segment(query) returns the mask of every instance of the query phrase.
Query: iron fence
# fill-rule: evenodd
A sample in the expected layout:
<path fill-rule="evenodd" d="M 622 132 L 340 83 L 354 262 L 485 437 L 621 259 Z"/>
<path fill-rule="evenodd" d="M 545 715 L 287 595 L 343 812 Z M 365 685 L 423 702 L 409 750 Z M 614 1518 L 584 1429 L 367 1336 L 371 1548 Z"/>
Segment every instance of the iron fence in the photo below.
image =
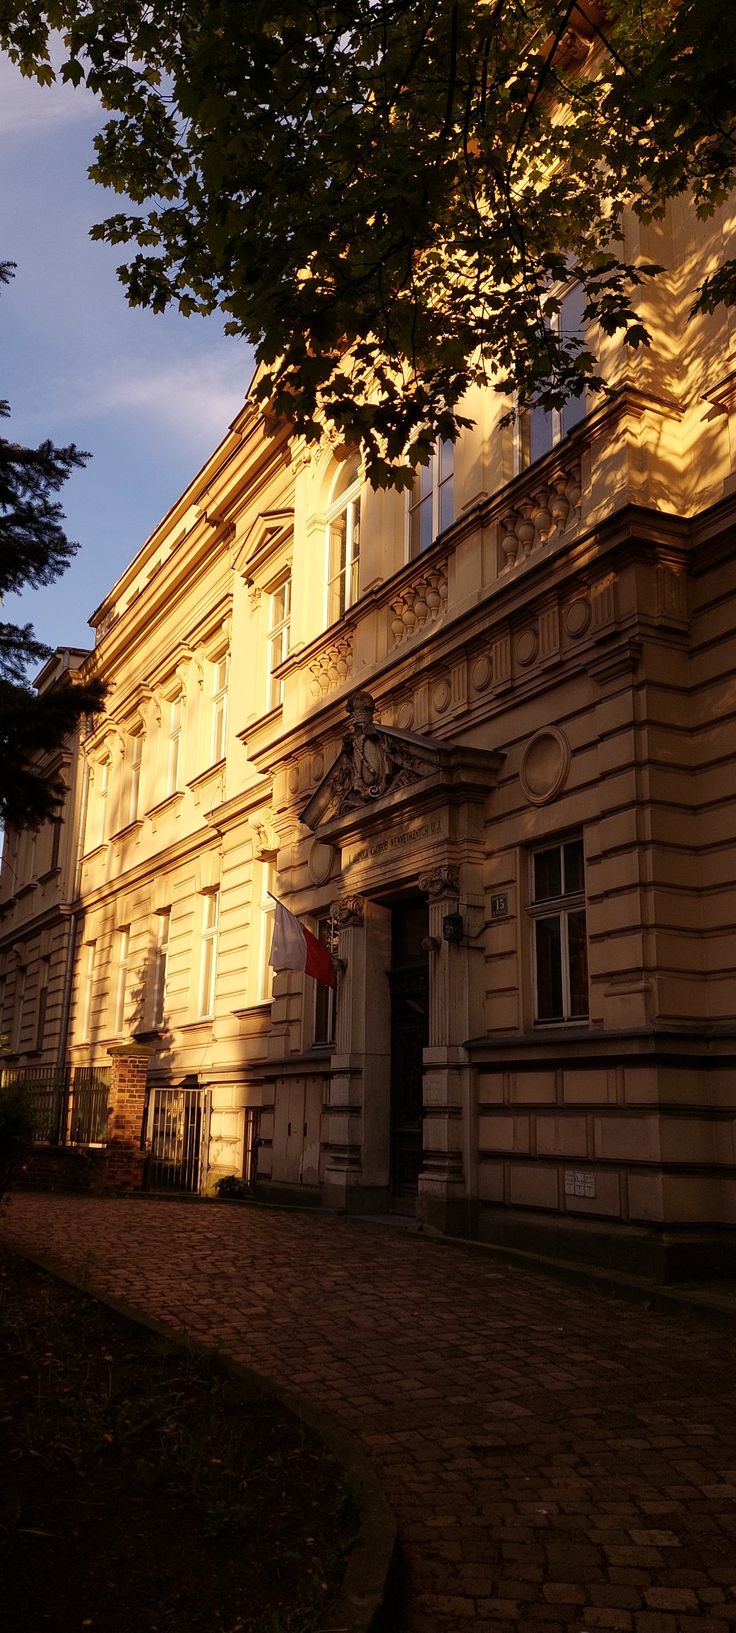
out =
<path fill-rule="evenodd" d="M 107 1136 L 108 1106 L 111 1068 L 107 1066 L 76 1067 L 30 1066 L 0 1070 L 0 1087 L 19 1087 L 27 1091 L 34 1103 L 34 1142 L 62 1145 L 105 1144 Z"/>
<path fill-rule="evenodd" d="M 211 1092 L 195 1086 L 153 1087 L 149 1095 L 146 1144 L 149 1152 L 146 1182 L 148 1190 L 184 1192 L 194 1194 L 200 1193 L 209 1139 Z"/>

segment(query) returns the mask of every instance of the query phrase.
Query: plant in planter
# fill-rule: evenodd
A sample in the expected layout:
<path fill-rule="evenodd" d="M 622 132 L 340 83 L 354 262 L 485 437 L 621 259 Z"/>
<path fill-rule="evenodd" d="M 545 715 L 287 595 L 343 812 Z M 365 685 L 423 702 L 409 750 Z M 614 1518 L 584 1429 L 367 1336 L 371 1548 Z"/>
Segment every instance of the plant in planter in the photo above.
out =
<path fill-rule="evenodd" d="M 244 1181 L 234 1174 L 221 1177 L 215 1184 L 214 1189 L 220 1199 L 244 1199 L 247 1195 L 247 1187 Z"/>
<path fill-rule="evenodd" d="M 0 1084 L 0 1196 L 9 1190 L 14 1173 L 33 1139 L 36 1129 L 36 1102 L 34 1093 L 28 1086 L 18 1081 L 12 1081 L 6 1084 Z"/>

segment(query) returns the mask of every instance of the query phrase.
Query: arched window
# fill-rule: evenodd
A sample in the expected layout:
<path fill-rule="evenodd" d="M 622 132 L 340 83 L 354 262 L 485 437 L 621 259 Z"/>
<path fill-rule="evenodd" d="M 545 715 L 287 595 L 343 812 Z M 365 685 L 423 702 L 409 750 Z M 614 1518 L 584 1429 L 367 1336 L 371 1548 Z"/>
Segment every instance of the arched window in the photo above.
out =
<path fill-rule="evenodd" d="M 360 519 L 360 475 L 358 458 L 356 457 L 342 464 L 334 483 L 327 519 L 328 577 L 327 618 L 329 625 L 342 617 L 349 606 L 357 599 L 359 579 Z"/>

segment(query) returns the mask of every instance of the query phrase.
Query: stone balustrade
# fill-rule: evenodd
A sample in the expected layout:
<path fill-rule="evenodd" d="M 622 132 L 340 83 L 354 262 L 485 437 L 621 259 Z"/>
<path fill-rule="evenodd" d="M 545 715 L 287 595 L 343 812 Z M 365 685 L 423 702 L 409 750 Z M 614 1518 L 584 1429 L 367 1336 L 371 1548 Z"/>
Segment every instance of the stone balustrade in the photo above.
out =
<path fill-rule="evenodd" d="M 312 697 L 316 700 L 329 694 L 351 676 L 353 660 L 353 634 L 351 629 L 337 638 L 334 638 L 312 656 L 308 664 L 309 676 L 309 689 Z"/>
<path fill-rule="evenodd" d="M 579 524 L 582 500 L 581 462 L 578 456 L 545 471 L 536 482 L 526 486 L 525 490 L 499 518 L 498 531 L 501 559 L 499 565 L 502 573 L 521 565 L 527 558 L 551 541 L 560 540 Z"/>
<path fill-rule="evenodd" d="M 389 622 L 394 644 L 398 644 L 410 635 L 440 619 L 447 607 L 448 585 L 446 561 L 435 562 L 431 565 L 423 566 L 417 562 L 417 571 L 394 595 L 389 604 Z"/>

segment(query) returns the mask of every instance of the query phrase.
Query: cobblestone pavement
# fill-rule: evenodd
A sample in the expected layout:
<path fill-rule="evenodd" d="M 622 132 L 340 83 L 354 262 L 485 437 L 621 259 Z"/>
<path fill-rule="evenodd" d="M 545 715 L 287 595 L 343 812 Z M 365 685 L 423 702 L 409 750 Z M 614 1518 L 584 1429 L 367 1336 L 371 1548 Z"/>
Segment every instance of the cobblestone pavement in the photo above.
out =
<path fill-rule="evenodd" d="M 361 1439 L 397 1512 L 408 1569 L 407 1625 L 411 1633 L 575 1633 L 603 1629 L 635 1633 L 736 1633 L 736 1404 L 734 1338 L 686 1316 L 661 1313 L 499 1264 L 480 1252 L 384 1226 L 326 1216 L 190 1203 L 99 1200 L 15 1195 L 3 1212 L 0 1230 L 7 1241 L 83 1272 L 92 1286 L 187 1331 L 305 1394 Z"/>

